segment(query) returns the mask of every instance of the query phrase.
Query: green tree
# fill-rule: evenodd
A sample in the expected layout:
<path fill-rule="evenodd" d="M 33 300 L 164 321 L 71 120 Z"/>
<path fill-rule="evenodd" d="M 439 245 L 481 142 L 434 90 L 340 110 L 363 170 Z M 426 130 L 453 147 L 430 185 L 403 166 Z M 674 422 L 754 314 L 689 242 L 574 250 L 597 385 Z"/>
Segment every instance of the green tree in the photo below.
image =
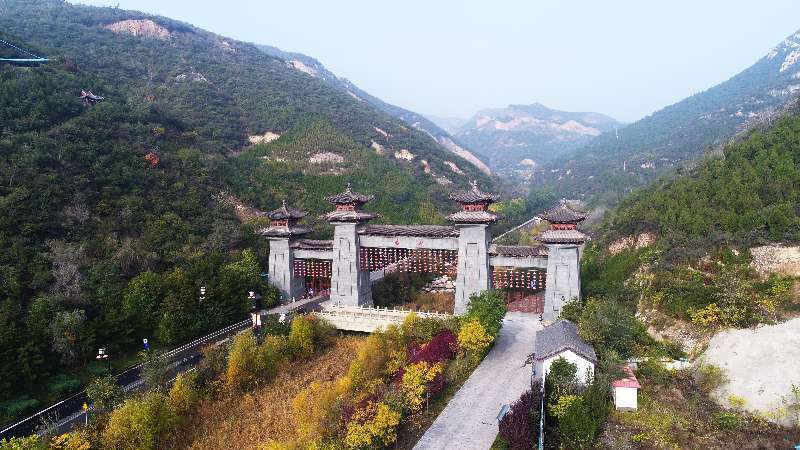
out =
<path fill-rule="evenodd" d="M 151 336 L 158 322 L 160 307 L 160 302 L 163 295 L 163 284 L 160 276 L 150 271 L 146 271 L 141 273 L 129 281 L 123 293 L 123 308 L 125 313 L 136 325 L 138 331 L 144 336 Z"/>
<path fill-rule="evenodd" d="M 102 410 L 111 410 L 122 401 L 124 395 L 114 376 L 109 375 L 104 377 L 96 378 L 86 387 L 86 392 L 93 405 Z"/>

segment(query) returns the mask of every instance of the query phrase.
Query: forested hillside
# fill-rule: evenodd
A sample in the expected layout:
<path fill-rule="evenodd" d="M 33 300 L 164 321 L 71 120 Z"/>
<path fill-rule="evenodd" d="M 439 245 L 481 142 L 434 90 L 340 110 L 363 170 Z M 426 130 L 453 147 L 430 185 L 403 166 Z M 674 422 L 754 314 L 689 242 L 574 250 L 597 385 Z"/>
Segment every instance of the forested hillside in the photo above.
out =
<path fill-rule="evenodd" d="M 652 308 L 674 319 L 691 322 L 699 329 L 714 329 L 721 326 L 744 327 L 776 320 L 792 311 L 800 311 L 800 298 L 791 278 L 774 274 L 768 278 L 757 276 L 751 265 L 750 247 L 771 243 L 794 244 L 800 240 L 800 116 L 794 106 L 791 113 L 768 128 L 753 130 L 735 142 L 724 147 L 722 155 L 702 161 L 690 172 L 669 180 L 662 180 L 629 197 L 606 216 L 598 231 L 596 241 L 587 249 L 584 261 L 584 288 L 588 296 L 599 296 L 619 301 L 633 309 Z M 651 239 L 637 239 L 643 235 L 651 235 Z"/>
<path fill-rule="evenodd" d="M 377 195 L 370 207 L 388 222 L 438 221 L 451 205 L 445 195 L 475 177 L 487 186 L 491 181 L 463 159 L 447 152 L 426 135 L 292 67 L 252 45 L 227 39 L 173 20 L 119 9 L 77 6 L 55 0 L 31 1 L 0 0 L 0 36 L 50 58 L 52 63 L 37 67 L 0 66 L 0 249 L 0 421 L 7 420 L 42 401 L 56 399 L 76 389 L 99 346 L 108 346 L 116 364 L 121 366 L 147 336 L 156 347 L 176 344 L 202 332 L 242 318 L 247 310 L 246 292 L 255 288 L 274 300 L 260 276 L 266 256 L 266 244 L 252 234 L 254 223 L 241 223 L 232 206 L 238 199 L 263 211 L 277 207 L 284 196 L 293 206 L 308 210 L 312 218 L 328 209 L 322 196 L 341 190 L 348 180 L 359 190 Z M 106 98 L 93 105 L 84 105 L 79 97 L 82 89 Z M 206 299 L 199 300 L 199 286 L 207 286 Z"/>
<path fill-rule="evenodd" d="M 605 204 L 615 203 L 634 188 L 644 186 L 666 171 L 687 164 L 711 149 L 722 145 L 739 133 L 782 114 L 785 105 L 791 102 L 800 87 L 797 62 L 800 55 L 800 32 L 790 36 L 752 66 L 722 83 L 660 110 L 616 132 L 612 131 L 599 136 L 580 149 L 544 166 L 536 175 L 536 184 L 548 186 L 567 195 Z"/>

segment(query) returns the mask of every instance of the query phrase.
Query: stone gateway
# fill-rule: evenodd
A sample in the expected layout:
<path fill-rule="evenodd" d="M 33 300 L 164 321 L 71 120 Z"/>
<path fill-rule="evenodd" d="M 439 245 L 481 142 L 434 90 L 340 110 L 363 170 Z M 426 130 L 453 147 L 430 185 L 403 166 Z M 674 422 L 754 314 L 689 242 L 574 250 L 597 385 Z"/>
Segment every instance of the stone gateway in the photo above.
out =
<path fill-rule="evenodd" d="M 371 288 L 371 275 L 394 271 L 430 272 L 449 276 L 455 279 L 455 314 L 466 312 L 470 296 L 494 288 L 545 289 L 544 309 L 540 312 L 547 321 L 557 318 L 564 303 L 580 297 L 579 263 L 586 237 L 576 226 L 587 216 L 570 208 L 564 200 L 538 217 L 549 222 L 552 227 L 538 236 L 540 246 L 517 246 L 497 245 L 492 242 L 491 227 L 500 217 L 489 208 L 497 199 L 496 195 L 482 192 L 474 182 L 468 191 L 451 193 L 450 198 L 462 208 L 446 217 L 453 225 L 369 225 L 376 214 L 363 210 L 363 206 L 372 200 L 373 196 L 354 192 L 349 182 L 344 192 L 325 198 L 335 209 L 322 217 L 334 226 L 333 240 L 327 241 L 302 239 L 312 230 L 297 224 L 307 213 L 288 207 L 285 202 L 279 209 L 264 214 L 270 219 L 270 225 L 257 232 L 270 241 L 269 281 L 278 288 L 284 301 L 299 297 L 320 286 L 329 286 L 329 296 L 333 304 L 349 307 L 372 307 Z"/>

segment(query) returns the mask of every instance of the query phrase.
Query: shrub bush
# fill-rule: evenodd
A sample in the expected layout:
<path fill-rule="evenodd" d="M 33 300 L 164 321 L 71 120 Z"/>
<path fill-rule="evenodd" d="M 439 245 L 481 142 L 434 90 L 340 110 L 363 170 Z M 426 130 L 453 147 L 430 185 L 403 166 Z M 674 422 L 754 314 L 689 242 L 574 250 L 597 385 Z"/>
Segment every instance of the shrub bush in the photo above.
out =
<path fill-rule="evenodd" d="M 717 366 L 710 364 L 702 364 L 699 368 L 696 374 L 696 377 L 698 385 L 703 391 L 707 393 L 712 391 L 729 381 L 725 370 Z"/>
<path fill-rule="evenodd" d="M 182 373 L 177 376 L 168 394 L 168 404 L 173 413 L 178 417 L 183 417 L 193 408 L 199 399 L 199 394 L 196 387 L 196 374 L 190 373 Z"/>
<path fill-rule="evenodd" d="M 94 379 L 86 388 L 87 395 L 96 407 L 102 410 L 109 410 L 113 408 L 122 401 L 124 395 L 121 389 L 117 383 L 115 377 L 109 376 Z"/>
<path fill-rule="evenodd" d="M 624 358 L 632 356 L 640 349 L 650 344 L 652 340 L 647 334 L 646 329 L 627 308 L 615 301 L 608 301 L 590 297 L 585 304 L 578 323 L 581 337 L 598 348 L 615 351 L 619 355 Z"/>
<path fill-rule="evenodd" d="M 516 401 L 511 406 L 510 410 L 501 420 L 499 424 L 499 435 L 506 444 L 509 450 L 527 450 L 535 448 L 538 437 L 541 395 L 540 385 L 537 381 L 531 390 L 527 391 Z"/>
<path fill-rule="evenodd" d="M 0 439 L 0 450 L 48 450 L 49 446 L 44 442 L 42 441 L 40 437 L 36 435 L 25 437 L 14 437 L 10 439 Z"/>
<path fill-rule="evenodd" d="M 402 377 L 401 389 L 403 394 L 405 407 L 411 412 L 415 412 L 420 410 L 425 402 L 428 384 L 444 371 L 441 363 L 431 365 L 425 362 L 420 362 L 409 365 L 405 370 Z"/>
<path fill-rule="evenodd" d="M 469 354 L 477 356 L 480 359 L 493 341 L 493 337 L 487 333 L 482 324 L 477 320 L 473 320 L 465 323 L 460 329 L 458 337 L 458 341 L 460 348 Z"/>
<path fill-rule="evenodd" d="M 173 421 L 174 417 L 169 407 L 167 396 L 161 392 L 153 391 L 140 398 L 133 398 L 125 401 L 122 405 L 111 412 L 103 433 L 103 439 L 104 447 L 123 450 L 145 450 L 161 448 L 163 440 Z"/>
<path fill-rule="evenodd" d="M 730 430 L 738 428 L 740 424 L 740 420 L 739 416 L 735 413 L 729 412 L 718 412 L 713 415 L 713 419 L 716 426 L 721 430 Z"/>
<path fill-rule="evenodd" d="M 396 429 L 400 422 L 401 414 L 393 410 L 385 403 L 369 403 L 366 407 L 358 410 L 348 424 L 345 442 L 350 449 L 368 449 L 383 448 L 395 442 L 397 438 Z"/>
<path fill-rule="evenodd" d="M 225 387 L 229 389 L 238 389 L 250 387 L 254 384 L 257 378 L 259 369 L 258 350 L 256 341 L 251 333 L 245 332 L 235 336 L 231 345 L 229 352 L 227 367 L 225 372 L 224 381 Z"/>
<path fill-rule="evenodd" d="M 493 338 L 499 334 L 506 311 L 506 307 L 505 302 L 497 291 L 486 291 L 480 294 L 471 296 L 469 302 L 467 314 L 463 318 L 463 322 L 467 323 L 473 320 L 478 320 L 488 334 Z"/>
<path fill-rule="evenodd" d="M 412 352 L 408 362 L 413 363 L 423 361 L 432 364 L 438 363 L 450 359 L 454 357 L 458 351 L 459 347 L 458 338 L 449 330 L 443 330 L 431 338 L 429 342 L 419 347 L 412 346 Z"/>

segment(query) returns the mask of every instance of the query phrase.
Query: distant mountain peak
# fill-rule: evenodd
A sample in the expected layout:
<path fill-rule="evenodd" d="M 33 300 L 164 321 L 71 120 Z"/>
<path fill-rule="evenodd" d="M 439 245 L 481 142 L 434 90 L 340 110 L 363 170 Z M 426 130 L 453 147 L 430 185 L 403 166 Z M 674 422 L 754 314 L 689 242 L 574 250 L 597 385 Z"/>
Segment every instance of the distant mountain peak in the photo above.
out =
<path fill-rule="evenodd" d="M 540 164 L 566 152 L 574 150 L 593 138 L 623 125 L 607 115 L 593 112 L 572 112 L 553 109 L 539 102 L 528 104 L 511 104 L 506 107 L 484 109 L 479 111 L 453 131 L 457 138 L 489 159 L 493 168 L 509 168 L 514 173 L 520 166 L 527 167 Z"/>
<path fill-rule="evenodd" d="M 769 52 L 766 59 L 774 59 L 777 57 L 782 57 L 782 63 L 778 72 L 784 72 L 797 63 L 800 59 L 800 31 L 798 31 L 788 37 Z"/>

